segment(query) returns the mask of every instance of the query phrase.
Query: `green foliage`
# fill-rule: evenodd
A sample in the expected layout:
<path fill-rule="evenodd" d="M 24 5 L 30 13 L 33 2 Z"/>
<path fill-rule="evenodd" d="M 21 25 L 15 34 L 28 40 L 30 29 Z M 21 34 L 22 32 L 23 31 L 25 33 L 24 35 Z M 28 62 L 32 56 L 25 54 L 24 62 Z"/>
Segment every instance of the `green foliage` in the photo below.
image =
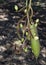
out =
<path fill-rule="evenodd" d="M 22 32 L 24 31 L 24 33 L 22 33 L 22 36 L 23 38 L 21 38 L 20 34 L 19 34 L 19 32 L 18 32 L 19 37 L 21 38 L 21 41 L 23 43 L 22 45 L 25 45 L 25 39 L 28 39 L 31 42 L 31 47 L 33 52 L 36 59 L 39 57 L 39 54 L 40 54 L 40 42 L 39 41 L 38 33 L 37 33 L 37 25 L 38 25 L 39 19 L 36 19 L 36 22 L 34 23 L 34 22 L 32 22 L 33 20 L 32 20 L 32 16 L 33 16 L 33 9 L 32 9 L 32 0 L 29 0 L 29 3 L 28 0 L 26 0 L 26 4 L 25 6 L 24 9 L 23 8 L 18 11 L 18 6 L 17 5 L 15 5 L 15 9 L 16 11 L 21 12 L 22 10 L 24 10 L 23 12 L 25 12 L 27 14 L 22 19 L 26 16 L 27 16 L 26 18 L 27 18 L 27 25 L 23 25 L 23 23 L 21 23 L 21 20 L 19 22 L 17 26 L 18 31 L 21 29 Z M 28 52 L 28 49 L 27 46 L 24 46 L 23 50 L 24 50 L 24 52 Z M 26 36 L 24 36 L 26 34 Z M 24 37 L 26 37 L 24 38 Z M 39 3 L 38 3 L 39 4 Z M 20 24 L 21 23 L 21 24 Z M 26 30 L 27 30 L 27 31 Z"/>

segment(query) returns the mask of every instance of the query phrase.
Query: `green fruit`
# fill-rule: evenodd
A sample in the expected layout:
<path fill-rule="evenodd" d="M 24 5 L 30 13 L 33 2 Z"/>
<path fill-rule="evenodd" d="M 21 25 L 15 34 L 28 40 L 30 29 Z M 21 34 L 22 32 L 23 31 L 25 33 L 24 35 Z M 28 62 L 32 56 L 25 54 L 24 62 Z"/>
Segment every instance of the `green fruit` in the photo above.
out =
<path fill-rule="evenodd" d="M 23 26 L 21 22 L 20 27 L 21 29 Z"/>
<path fill-rule="evenodd" d="M 28 48 L 26 47 L 27 48 L 23 48 L 24 52 L 28 52 Z"/>
<path fill-rule="evenodd" d="M 14 7 L 17 12 L 18 10 L 18 6 L 16 4 Z"/>
<path fill-rule="evenodd" d="M 24 38 L 23 39 L 22 37 L 21 42 L 24 42 Z"/>
<path fill-rule="evenodd" d="M 26 10 L 25 8 L 24 13 L 27 13 L 27 9 Z"/>
<path fill-rule="evenodd" d="M 39 19 L 36 19 L 36 23 L 40 22 L 39 21 Z"/>
<path fill-rule="evenodd" d="M 39 56 L 40 52 L 40 45 L 38 37 L 34 38 L 31 38 L 31 44 L 32 50 L 34 54 L 34 55 L 36 58 L 36 60 Z"/>
<path fill-rule="evenodd" d="M 33 37 L 39 35 L 37 33 L 37 29 L 34 23 L 31 25 L 30 26 L 31 32 L 33 36 Z"/>
<path fill-rule="evenodd" d="M 28 36 L 28 32 L 26 32 L 26 36 Z"/>
<path fill-rule="evenodd" d="M 34 22 L 30 27 L 32 35 L 31 38 L 31 44 L 32 50 L 34 54 L 35 57 L 38 58 L 40 53 L 40 44 L 38 35 L 37 31 L 37 27 L 36 29 Z M 33 36 L 33 37 L 32 38 L 32 36 Z"/>

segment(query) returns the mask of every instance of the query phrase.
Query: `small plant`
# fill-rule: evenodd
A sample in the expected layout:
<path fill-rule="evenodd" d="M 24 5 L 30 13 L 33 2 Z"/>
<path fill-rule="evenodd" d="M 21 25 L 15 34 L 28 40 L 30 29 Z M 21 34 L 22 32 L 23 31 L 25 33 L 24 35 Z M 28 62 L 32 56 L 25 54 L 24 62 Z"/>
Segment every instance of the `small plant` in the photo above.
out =
<path fill-rule="evenodd" d="M 39 20 L 40 19 L 36 19 L 36 22 L 34 23 L 32 18 L 33 14 L 33 10 L 31 4 L 32 6 L 32 0 L 28 0 L 30 1 L 26 0 L 26 6 L 20 10 L 16 12 L 19 12 L 23 10 L 24 10 L 25 15 L 26 14 L 22 19 L 24 19 L 26 16 L 27 21 L 26 22 L 25 21 L 23 25 L 23 23 L 20 19 L 17 26 L 17 33 L 19 37 L 20 38 L 22 43 L 22 47 L 25 52 L 28 52 L 27 49 L 28 51 L 27 46 L 24 45 L 26 45 L 25 42 L 27 40 L 31 41 L 30 42 L 30 47 L 32 48 L 32 52 L 33 52 L 36 59 L 39 57 L 40 51 L 40 44 L 38 35 L 37 31 L 37 27 Z M 22 38 L 19 32 L 21 30 L 22 34 Z M 18 10 L 18 7 L 16 5 L 15 10 Z M 16 9 L 16 7 L 17 7 L 17 8 Z M 26 25 L 26 23 L 27 23 L 27 24 Z"/>

